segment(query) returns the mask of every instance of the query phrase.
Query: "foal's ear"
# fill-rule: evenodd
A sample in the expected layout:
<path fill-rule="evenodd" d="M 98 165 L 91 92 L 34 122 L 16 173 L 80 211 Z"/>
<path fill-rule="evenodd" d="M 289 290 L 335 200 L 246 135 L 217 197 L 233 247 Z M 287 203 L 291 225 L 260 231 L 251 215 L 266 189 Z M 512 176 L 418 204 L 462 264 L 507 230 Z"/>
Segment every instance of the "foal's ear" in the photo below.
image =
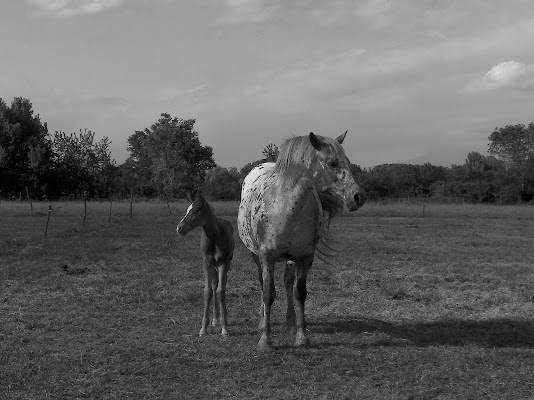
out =
<path fill-rule="evenodd" d="M 324 146 L 324 142 L 317 136 L 312 132 L 310 132 L 309 137 L 310 141 L 312 145 L 317 151 L 321 151 L 322 150 Z"/>
<path fill-rule="evenodd" d="M 193 191 L 187 190 L 186 193 L 187 199 L 191 202 L 195 201 L 194 200 L 194 196 L 192 192 Z"/>
<path fill-rule="evenodd" d="M 187 199 L 192 202 L 194 202 L 200 195 L 199 190 L 195 189 L 190 189 L 186 191 Z"/>
<path fill-rule="evenodd" d="M 336 138 L 335 140 L 340 144 L 342 144 L 347 134 L 348 130 L 346 130 L 345 133 L 344 133 Z"/>

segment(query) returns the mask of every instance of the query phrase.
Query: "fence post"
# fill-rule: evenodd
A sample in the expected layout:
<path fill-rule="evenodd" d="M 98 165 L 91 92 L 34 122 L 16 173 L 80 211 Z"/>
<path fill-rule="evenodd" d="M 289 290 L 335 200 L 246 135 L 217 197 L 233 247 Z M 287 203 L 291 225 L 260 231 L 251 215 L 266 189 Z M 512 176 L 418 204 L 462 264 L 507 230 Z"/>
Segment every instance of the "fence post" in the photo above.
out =
<path fill-rule="evenodd" d="M 50 218 L 52 209 L 51 205 L 49 205 L 47 219 L 45 231 L 45 237 L 47 237 L 47 234 L 49 223 Z"/>
<path fill-rule="evenodd" d="M 112 222 L 111 221 L 112 209 L 112 197 L 110 194 L 110 203 L 109 212 L 108 223 Z"/>
<path fill-rule="evenodd" d="M 84 214 L 82 226 L 85 227 L 85 224 L 87 212 L 87 198 L 88 197 L 84 196 Z"/>
<path fill-rule="evenodd" d="M 169 203 L 169 199 L 170 198 L 166 197 L 166 201 L 169 212 L 169 215 L 172 216 L 172 211 Z"/>
<path fill-rule="evenodd" d="M 31 212 L 31 216 L 33 216 L 33 205 L 31 200 L 29 194 L 28 188 L 26 187 L 27 200 L 30 205 Z"/>
<path fill-rule="evenodd" d="M 130 218 L 132 222 L 133 220 L 133 190 L 131 190 L 130 195 Z"/>

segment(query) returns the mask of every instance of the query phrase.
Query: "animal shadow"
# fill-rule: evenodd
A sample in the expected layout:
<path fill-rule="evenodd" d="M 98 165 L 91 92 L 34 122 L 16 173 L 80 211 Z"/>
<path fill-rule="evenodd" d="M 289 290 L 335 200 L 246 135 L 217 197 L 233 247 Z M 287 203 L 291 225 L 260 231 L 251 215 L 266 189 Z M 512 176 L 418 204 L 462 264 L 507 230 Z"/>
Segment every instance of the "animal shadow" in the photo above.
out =
<path fill-rule="evenodd" d="M 354 335 L 359 335 L 365 333 L 384 333 L 415 346 L 432 346 L 439 345 L 462 346 L 470 343 L 489 348 L 500 348 L 504 347 L 517 348 L 534 348 L 534 324 L 530 321 L 506 318 L 482 320 L 445 319 L 427 323 L 397 323 L 384 321 L 376 319 L 360 318 L 353 317 L 331 321 L 321 321 L 309 324 L 312 330 L 318 333 L 348 333 Z"/>

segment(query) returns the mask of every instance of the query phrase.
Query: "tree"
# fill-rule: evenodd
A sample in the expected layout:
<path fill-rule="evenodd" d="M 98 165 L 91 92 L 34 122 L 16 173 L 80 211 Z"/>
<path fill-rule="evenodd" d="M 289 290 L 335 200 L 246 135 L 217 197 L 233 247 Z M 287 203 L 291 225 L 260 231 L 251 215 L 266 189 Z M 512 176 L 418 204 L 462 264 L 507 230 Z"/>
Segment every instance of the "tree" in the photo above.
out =
<path fill-rule="evenodd" d="M 138 177 L 140 185 L 150 184 L 159 193 L 167 197 L 181 195 L 193 187 L 200 187 L 204 179 L 205 171 L 215 167 L 212 148 L 208 146 L 202 146 L 198 137 L 198 132 L 193 130 L 195 119 L 188 120 L 173 118 L 167 113 L 163 113 L 157 122 L 143 131 L 137 131 L 128 139 L 130 158 L 127 160 Z"/>
<path fill-rule="evenodd" d="M 497 128 L 489 137 L 490 142 L 489 147 L 489 153 L 505 163 L 507 169 L 515 171 L 522 179 L 521 190 L 525 194 L 534 192 L 534 124 L 532 122 L 527 126 L 522 124 L 512 125 L 508 125 L 503 128 Z"/>
<path fill-rule="evenodd" d="M 265 158 L 264 157 L 265 162 L 276 162 L 277 159 L 279 154 L 279 150 L 277 146 L 274 144 L 270 143 L 262 150 L 262 154 L 263 154 Z"/>
<path fill-rule="evenodd" d="M 54 168 L 63 191 L 57 194 L 79 197 L 88 196 L 105 197 L 109 195 L 112 187 L 114 171 L 114 162 L 111 158 L 111 154 L 109 149 L 110 141 L 108 137 L 104 137 L 99 141 L 95 143 L 95 133 L 89 130 L 80 130 L 79 134 L 73 133 L 68 135 L 61 131 L 56 131 L 53 137 L 52 144 L 54 155 Z"/>
<path fill-rule="evenodd" d="M 51 146 L 48 136 L 47 124 L 41 122 L 39 115 L 33 115 L 32 105 L 30 101 L 21 97 L 15 97 L 9 108 L 1 98 L 0 101 L 0 196 L 12 197 L 25 192 L 27 188 L 32 195 L 38 195 L 42 187 L 46 187 L 46 173 L 49 168 L 52 155 Z"/>
<path fill-rule="evenodd" d="M 202 192 L 209 198 L 215 200 L 222 200 L 226 201 L 235 200 L 239 200 L 241 187 L 240 184 L 240 175 L 235 167 L 227 168 L 219 167 L 219 166 L 209 170 L 206 174 Z"/>

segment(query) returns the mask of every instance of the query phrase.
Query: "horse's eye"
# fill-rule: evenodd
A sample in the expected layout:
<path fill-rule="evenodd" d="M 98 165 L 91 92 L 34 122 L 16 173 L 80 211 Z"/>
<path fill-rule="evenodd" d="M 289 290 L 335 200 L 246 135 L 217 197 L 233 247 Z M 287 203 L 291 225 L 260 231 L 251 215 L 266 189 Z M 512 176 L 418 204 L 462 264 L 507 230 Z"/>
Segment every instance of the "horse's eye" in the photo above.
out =
<path fill-rule="evenodd" d="M 333 168 L 337 168 L 339 165 L 340 164 L 336 161 L 330 161 L 332 162 L 328 162 L 329 167 Z"/>

